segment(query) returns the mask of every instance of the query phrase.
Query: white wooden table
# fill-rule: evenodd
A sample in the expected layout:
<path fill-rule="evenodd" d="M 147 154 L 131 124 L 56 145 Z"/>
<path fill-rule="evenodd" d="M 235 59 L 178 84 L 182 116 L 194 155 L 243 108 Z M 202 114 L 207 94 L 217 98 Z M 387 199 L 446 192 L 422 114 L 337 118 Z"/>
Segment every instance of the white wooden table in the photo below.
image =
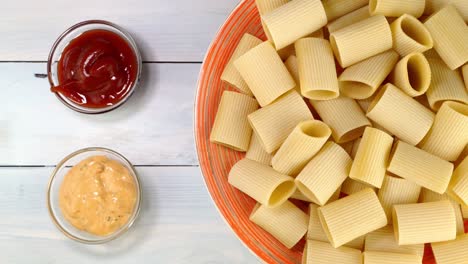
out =
<path fill-rule="evenodd" d="M 257 259 L 240 242 L 219 215 L 208 194 L 198 167 L 193 138 L 193 105 L 198 73 L 205 52 L 215 33 L 239 0 L 74 0 L 16 0 L 2 2 L 0 11 L 0 263 L 258 263 Z M 135 226 L 123 237 L 105 245 L 90 246 L 73 242 L 60 233 L 51 221 L 46 208 L 46 185 L 55 164 L 72 151 L 89 146 L 101 146 L 113 149 L 123 154 L 136 165 L 141 178 L 144 194 L 142 212 Z M 130 31 L 138 43 L 144 59 L 143 84 L 130 100 L 119 109 L 102 115 L 85 115 L 76 113 L 63 106 L 49 91 L 48 80 L 34 77 L 35 73 L 45 73 L 47 55 L 52 44 L 60 33 L 73 24 L 88 19 L 105 19 L 116 23 Z"/>

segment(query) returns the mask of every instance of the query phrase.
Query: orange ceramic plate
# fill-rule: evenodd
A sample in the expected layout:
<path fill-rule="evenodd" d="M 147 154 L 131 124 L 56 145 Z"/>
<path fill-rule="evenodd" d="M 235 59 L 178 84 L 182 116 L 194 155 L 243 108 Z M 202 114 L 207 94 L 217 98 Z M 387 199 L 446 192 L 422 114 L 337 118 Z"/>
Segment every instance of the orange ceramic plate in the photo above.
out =
<path fill-rule="evenodd" d="M 231 167 L 244 156 L 244 154 L 209 142 L 209 137 L 223 90 L 235 90 L 220 81 L 220 77 L 225 66 L 239 41 L 244 33 L 249 33 L 265 40 L 265 36 L 261 24 L 259 15 L 254 0 L 245 0 L 231 14 L 214 39 L 208 51 L 200 72 L 198 88 L 195 105 L 195 132 L 197 151 L 201 169 L 208 189 L 219 211 L 236 234 L 247 247 L 263 260 L 268 263 L 301 263 L 302 251 L 304 243 L 300 243 L 292 249 L 288 249 L 265 231 L 249 221 L 249 215 L 255 203 L 254 200 L 229 185 L 227 179 Z M 429 247 L 427 247 L 424 264 L 435 264 Z"/>

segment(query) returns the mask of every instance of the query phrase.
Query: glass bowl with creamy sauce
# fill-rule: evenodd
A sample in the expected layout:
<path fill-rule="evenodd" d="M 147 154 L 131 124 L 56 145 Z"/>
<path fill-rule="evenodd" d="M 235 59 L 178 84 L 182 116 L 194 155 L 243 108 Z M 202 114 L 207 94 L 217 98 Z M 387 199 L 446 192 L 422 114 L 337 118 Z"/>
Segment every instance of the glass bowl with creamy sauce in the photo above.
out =
<path fill-rule="evenodd" d="M 141 201 L 141 188 L 138 176 L 133 166 L 124 156 L 110 149 L 95 147 L 78 150 L 68 155 L 57 165 L 50 178 L 47 193 L 47 204 L 50 215 L 54 223 L 61 232 L 71 239 L 80 242 L 90 244 L 101 244 L 112 240 L 120 236 L 128 230 L 134 223 L 139 214 Z"/>

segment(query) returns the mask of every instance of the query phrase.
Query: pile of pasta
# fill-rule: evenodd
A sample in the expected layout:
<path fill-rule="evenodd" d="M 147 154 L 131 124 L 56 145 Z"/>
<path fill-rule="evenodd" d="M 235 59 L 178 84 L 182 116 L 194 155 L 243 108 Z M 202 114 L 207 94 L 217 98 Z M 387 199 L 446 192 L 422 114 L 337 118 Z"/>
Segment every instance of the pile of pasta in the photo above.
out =
<path fill-rule="evenodd" d="M 468 234 L 464 233 L 464 217 L 468 219 L 468 104 L 468 1 L 462 0 L 256 0 L 267 42 L 249 34 L 243 36 L 223 72 L 221 79 L 236 88 L 237 92 L 227 90 L 223 92 L 210 137 L 210 141 L 247 154 L 233 166 L 227 178 L 230 184 L 257 201 L 249 219 L 290 249 L 305 237 L 303 263 L 409 263 L 422 263 L 424 244 L 430 242 L 438 264 L 455 264 L 468 263 Z M 309 203 L 308 212 L 300 209 L 294 199 Z"/>

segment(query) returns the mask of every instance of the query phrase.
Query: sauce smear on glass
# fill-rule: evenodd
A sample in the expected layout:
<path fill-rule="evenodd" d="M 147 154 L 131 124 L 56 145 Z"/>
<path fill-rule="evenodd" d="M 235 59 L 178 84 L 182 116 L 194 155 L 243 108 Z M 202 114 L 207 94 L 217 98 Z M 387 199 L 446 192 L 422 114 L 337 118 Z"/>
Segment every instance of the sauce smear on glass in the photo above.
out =
<path fill-rule="evenodd" d="M 58 92 L 72 101 L 85 107 L 94 108 L 101 108 L 117 104 L 130 92 L 137 78 L 138 72 L 137 56 L 128 42 L 117 34 L 107 30 L 96 29 L 84 32 L 69 43 L 64 50 L 57 65 L 59 85 L 51 88 L 52 92 Z"/>

